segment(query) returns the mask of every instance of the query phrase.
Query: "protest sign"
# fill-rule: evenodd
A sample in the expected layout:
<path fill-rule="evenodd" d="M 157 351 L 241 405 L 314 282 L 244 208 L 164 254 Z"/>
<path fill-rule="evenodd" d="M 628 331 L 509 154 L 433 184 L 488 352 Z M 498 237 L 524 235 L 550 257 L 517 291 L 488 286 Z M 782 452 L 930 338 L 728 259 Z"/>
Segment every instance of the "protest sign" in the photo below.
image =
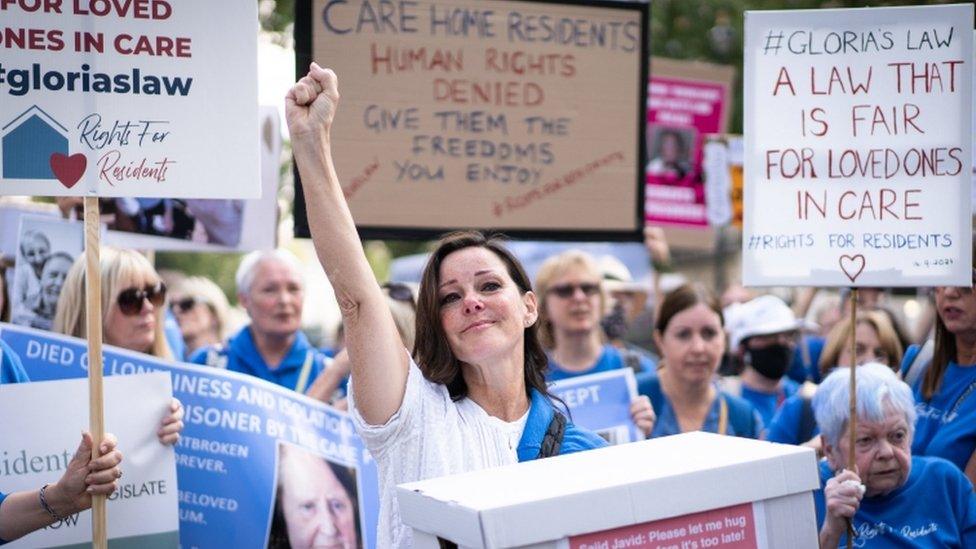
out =
<path fill-rule="evenodd" d="M 106 221 L 105 211 L 115 215 L 108 219 L 109 230 L 104 239 L 107 245 L 160 251 L 243 252 L 277 247 L 278 203 L 282 143 L 279 117 L 276 107 L 265 106 L 260 108 L 260 142 L 261 198 L 252 200 L 229 199 L 141 200 L 134 203 L 132 198 L 105 199 L 101 201 L 102 219 Z M 125 204 L 130 204 L 128 211 L 130 215 L 125 211 Z"/>
<path fill-rule="evenodd" d="M 179 198 L 255 198 L 259 196 L 256 33 L 257 4 L 226 0 L 199 2 L 156 0 L 141 2 L 107 2 L 88 0 L 39 2 L 17 0 L 1 2 L 3 53 L 0 65 L 0 194 L 80 196 L 84 195 Z"/>
<path fill-rule="evenodd" d="M 16 324 L 51 330 L 58 300 L 68 272 L 83 249 L 83 227 L 81 223 L 62 220 L 54 217 L 25 215 L 21 217 L 16 260 L 10 292 L 11 308 L 11 321 Z"/>
<path fill-rule="evenodd" d="M 551 384 L 550 391 L 568 406 L 573 422 L 577 425 L 595 432 L 612 444 L 620 444 L 644 439 L 631 419 L 630 408 L 631 401 L 638 395 L 633 371 L 629 368 L 615 370 L 560 380 Z"/>
<path fill-rule="evenodd" d="M 569 1 L 536 3 L 507 1 L 442 0 L 390 3 L 367 0 L 301 0 L 296 3 L 296 45 L 298 73 L 304 74 L 311 60 L 336 70 L 342 101 L 332 128 L 334 158 L 347 201 L 362 235 L 430 236 L 454 228 L 496 228 L 513 235 L 587 239 L 639 239 L 643 223 L 643 119 L 646 91 L 646 35 L 648 6 L 642 3 Z M 308 236 L 302 201 L 296 207 L 296 234 Z"/>
<path fill-rule="evenodd" d="M 973 5 L 944 6 L 756 12 L 746 12 L 745 81 L 745 215 L 743 231 L 743 282 L 748 285 L 889 286 L 971 285 L 971 214 Z"/>
<path fill-rule="evenodd" d="M 186 407 L 185 427 L 175 448 L 179 493 L 180 543 L 182 547 L 265 547 L 270 539 L 281 535 L 281 528 L 294 519 L 282 506 L 287 506 L 288 488 L 295 480 L 278 475 L 280 461 L 288 459 L 308 475 L 307 486 L 341 485 L 347 497 L 355 503 L 343 523 L 355 527 L 356 547 L 373 547 L 379 507 L 376 465 L 355 432 L 348 414 L 258 378 L 214 368 L 165 361 L 105 345 L 104 352 L 104 375 L 109 376 L 149 372 L 167 372 L 173 379 L 173 393 Z M 83 340 L 0 323 L 0 338 L 18 353 L 30 378 L 35 381 L 86 376 L 87 346 Z"/>
<path fill-rule="evenodd" d="M 732 67 L 698 62 L 680 61 L 655 57 L 651 61 L 646 125 L 648 154 L 646 169 L 646 219 L 648 224 L 684 227 L 703 227 L 710 224 L 709 207 L 702 176 L 705 139 L 706 134 L 723 133 L 727 131 L 735 72 Z"/>
<path fill-rule="evenodd" d="M 155 547 L 175 547 L 178 543 L 177 477 L 173 448 L 161 444 L 155 435 L 159 422 L 168 412 L 172 394 L 169 375 L 157 373 L 113 378 L 105 382 L 105 392 L 109 398 L 105 410 L 107 430 L 117 436 L 123 457 L 123 478 L 118 481 L 118 489 L 109 499 L 108 533 L 113 547 L 128 548 Z M 88 425 L 88 404 L 83 380 L 62 380 L 49 382 L 0 385 L 0 417 L 7 418 L 8 426 L 0 440 L 0 489 L 7 493 L 24 490 L 36 490 L 43 485 L 56 482 L 63 474 L 80 441 L 79 433 Z M 30 547 L 81 546 L 92 542 L 89 511 L 67 516 L 62 520 L 11 543 L 5 547 Z"/>

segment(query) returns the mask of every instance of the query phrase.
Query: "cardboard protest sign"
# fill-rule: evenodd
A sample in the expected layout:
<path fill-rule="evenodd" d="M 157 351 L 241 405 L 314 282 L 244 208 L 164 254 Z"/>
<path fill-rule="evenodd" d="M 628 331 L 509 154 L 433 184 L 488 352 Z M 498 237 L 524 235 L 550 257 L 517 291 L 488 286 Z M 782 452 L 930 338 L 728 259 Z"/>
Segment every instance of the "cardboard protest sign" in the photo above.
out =
<path fill-rule="evenodd" d="M 158 372 L 142 375 L 118 377 L 106 381 L 104 389 L 108 397 L 105 412 L 107 430 L 117 436 L 123 457 L 124 477 L 118 481 L 118 490 L 108 500 L 109 515 L 108 532 L 113 547 L 175 547 L 179 541 L 177 476 L 173 448 L 159 444 L 156 433 L 160 420 L 168 411 L 172 394 L 169 376 Z M 16 428 L 5 429 L 0 441 L 0 486 L 4 492 L 36 489 L 61 477 L 80 441 L 79 433 L 88 425 L 88 402 L 83 380 L 63 380 L 50 382 L 0 385 L 0 417 L 16 418 Z M 91 543 L 90 510 L 72 515 L 5 546 L 10 548 L 27 547 L 80 546 Z"/>
<path fill-rule="evenodd" d="M 562 400 L 568 407 L 574 423 L 598 434 L 612 444 L 620 444 L 644 439 L 630 416 L 630 403 L 637 395 L 636 383 L 632 369 L 627 368 L 561 380 L 551 383 L 551 392 Z"/>
<path fill-rule="evenodd" d="M 648 224 L 684 227 L 703 227 L 710 224 L 718 224 L 708 212 L 709 207 L 702 173 L 706 135 L 727 132 L 735 72 L 732 67 L 698 62 L 680 61 L 657 57 L 652 59 L 648 93 L 647 132 L 648 161 L 646 167 L 646 219 Z"/>
<path fill-rule="evenodd" d="M 256 72 L 256 4 L 227 0 L 201 2 L 166 0 L 137 2 L 12 0 L 0 2 L 3 50 L 0 70 L 0 194 L 33 195 L 192 198 L 255 198 L 259 196 L 257 91 Z"/>
<path fill-rule="evenodd" d="M 172 378 L 173 394 L 186 406 L 185 427 L 175 448 L 176 470 L 179 489 L 179 544 L 184 547 L 267 547 L 269 539 L 280 539 L 284 525 L 301 520 L 282 509 L 296 496 L 287 492 L 296 479 L 279 471 L 290 468 L 305 475 L 305 487 L 342 486 L 343 497 L 354 503 L 342 515 L 346 540 L 357 539 L 350 546 L 373 547 L 379 508 L 377 471 L 375 465 L 357 434 L 348 415 L 304 396 L 257 378 L 216 368 L 164 361 L 150 356 L 105 346 L 103 371 L 109 382 L 113 377 L 148 372 L 165 372 Z M 84 340 L 1 323 L 0 338 L 20 356 L 31 381 L 85 377 L 88 360 Z M 109 394 L 105 406 L 109 410 L 116 405 Z"/>
<path fill-rule="evenodd" d="M 748 285 L 888 286 L 971 285 L 971 216 L 973 5 L 968 5 L 767 12 L 747 12 L 745 59 L 745 218 L 743 230 L 743 282 Z"/>
<path fill-rule="evenodd" d="M 21 217 L 16 259 L 10 292 L 11 308 L 11 321 L 16 324 L 51 330 L 58 300 L 68 272 L 83 249 L 83 225 L 78 222 L 67 221 L 52 217 L 28 215 Z"/>
<path fill-rule="evenodd" d="M 308 26 L 296 25 L 297 70 L 304 75 L 310 60 L 336 70 L 342 100 L 332 131 L 332 146 L 339 176 L 359 231 L 367 236 L 426 236 L 457 228 L 496 228 L 511 234 L 569 238 L 571 233 L 591 239 L 638 239 L 643 223 L 643 118 L 646 89 L 646 29 L 648 6 L 640 3 L 567 1 L 538 3 L 507 1 L 445 0 L 387 3 L 370 0 L 315 0 L 296 3 L 296 11 Z M 296 209 L 296 233 L 307 237 L 301 202 Z"/>

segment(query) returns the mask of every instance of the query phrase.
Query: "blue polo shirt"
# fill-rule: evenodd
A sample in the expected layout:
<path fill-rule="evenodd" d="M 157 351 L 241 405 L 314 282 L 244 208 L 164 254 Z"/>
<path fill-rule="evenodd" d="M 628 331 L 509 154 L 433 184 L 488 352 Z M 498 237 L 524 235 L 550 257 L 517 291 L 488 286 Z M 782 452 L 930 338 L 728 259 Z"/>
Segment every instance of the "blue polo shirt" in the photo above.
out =
<path fill-rule="evenodd" d="M 613 346 L 608 344 L 603 346 L 597 361 L 589 368 L 579 371 L 565 371 L 550 355 L 546 375 L 546 380 L 552 382 L 591 374 L 619 369 L 628 367 L 623 351 Z M 654 362 L 645 355 L 633 352 L 638 359 L 641 372 L 652 372 L 656 369 Z"/>
<path fill-rule="evenodd" d="M 296 332 L 295 340 L 290 350 L 280 364 L 274 368 L 269 367 L 259 353 L 252 336 L 250 326 L 246 326 L 228 340 L 227 345 L 206 347 L 195 352 L 189 361 L 193 363 L 226 368 L 228 370 L 248 374 L 301 393 L 305 392 L 331 360 L 323 353 L 311 345 L 306 336 L 300 331 Z"/>

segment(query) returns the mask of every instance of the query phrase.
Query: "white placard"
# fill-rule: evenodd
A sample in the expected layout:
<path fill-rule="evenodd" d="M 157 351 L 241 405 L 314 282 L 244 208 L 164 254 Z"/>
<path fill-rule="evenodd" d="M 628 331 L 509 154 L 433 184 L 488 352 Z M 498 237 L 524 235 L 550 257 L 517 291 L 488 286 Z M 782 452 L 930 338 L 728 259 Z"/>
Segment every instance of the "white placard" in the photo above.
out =
<path fill-rule="evenodd" d="M 754 12 L 746 13 L 745 82 L 745 217 L 743 231 L 743 280 L 746 285 L 889 286 L 970 285 L 971 279 L 971 216 L 973 5 Z"/>
<path fill-rule="evenodd" d="M 114 547 L 163 546 L 178 542 L 178 513 L 175 457 L 173 447 L 161 445 L 156 436 L 159 423 L 167 412 L 172 395 L 170 374 L 158 373 L 105 377 L 105 430 L 117 436 L 123 457 L 123 477 L 119 482 L 119 489 L 107 503 L 107 533 Z M 15 425 L 5 431 L 0 441 L 0 488 L 6 493 L 24 490 L 35 490 L 47 483 L 55 483 L 63 473 L 66 462 L 79 446 L 81 430 L 88 427 L 88 398 L 87 379 L 0 385 L 0 417 L 16 418 Z M 47 547 L 91 543 L 91 511 L 84 511 L 15 541 L 6 547 Z M 37 350 L 46 354 L 62 352 L 60 346 Z"/>
<path fill-rule="evenodd" d="M 0 78 L 0 194 L 29 195 L 195 198 L 259 198 L 256 3 L 233 0 L 146 0 L 118 2 L 88 0 L 12 1 L 0 2 L 0 17 L 3 21 Z"/>

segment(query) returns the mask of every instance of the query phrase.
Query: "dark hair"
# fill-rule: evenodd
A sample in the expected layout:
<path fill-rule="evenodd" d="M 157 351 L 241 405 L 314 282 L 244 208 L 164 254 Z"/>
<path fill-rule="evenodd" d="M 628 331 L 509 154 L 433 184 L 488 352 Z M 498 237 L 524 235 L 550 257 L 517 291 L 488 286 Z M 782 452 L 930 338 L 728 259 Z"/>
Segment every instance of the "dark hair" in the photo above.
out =
<path fill-rule="evenodd" d="M 720 304 L 714 293 L 701 284 L 695 283 L 686 283 L 666 294 L 662 303 L 655 325 L 656 331 L 663 334 L 673 317 L 682 311 L 703 303 L 719 316 L 720 325 L 724 326 L 724 319 Z"/>
<path fill-rule="evenodd" d="M 958 359 L 957 352 L 958 352 L 955 335 L 949 331 L 938 312 L 935 316 L 934 343 L 934 350 L 932 359 L 923 376 L 921 388 L 922 396 L 926 400 L 931 399 L 940 387 L 942 379 L 949 363 Z M 976 237 L 973 241 L 973 274 L 976 278 Z"/>
<path fill-rule="evenodd" d="M 532 291 L 530 280 L 517 258 L 504 246 L 502 235 L 485 235 L 476 231 L 460 231 L 446 234 L 439 240 L 426 265 L 421 280 L 417 305 L 416 338 L 412 356 L 427 380 L 447 386 L 452 399 L 456 401 L 467 396 L 468 388 L 464 379 L 460 362 L 451 350 L 440 319 L 440 301 L 438 295 L 440 268 L 446 257 L 457 251 L 473 247 L 484 248 L 495 254 L 506 266 L 509 275 L 522 294 Z M 545 372 L 548 365 L 548 359 L 538 337 L 538 322 L 524 329 L 524 378 L 527 392 L 533 388 L 550 397 L 545 381 Z"/>

